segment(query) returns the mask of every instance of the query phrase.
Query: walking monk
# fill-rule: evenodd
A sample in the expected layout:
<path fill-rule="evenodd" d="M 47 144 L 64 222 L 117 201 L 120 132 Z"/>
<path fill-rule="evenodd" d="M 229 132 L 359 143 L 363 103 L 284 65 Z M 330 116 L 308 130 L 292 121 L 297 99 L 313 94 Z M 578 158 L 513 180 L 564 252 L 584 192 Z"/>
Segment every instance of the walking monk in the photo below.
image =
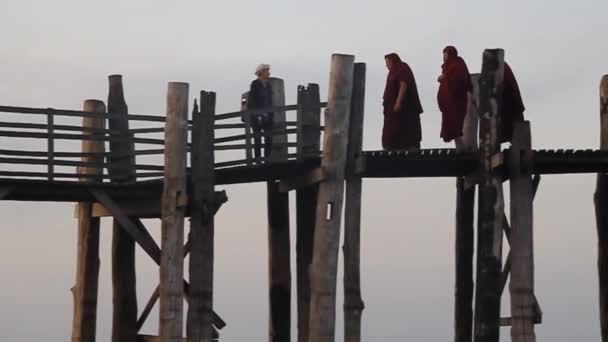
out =
<path fill-rule="evenodd" d="M 440 136 L 446 142 L 455 141 L 456 149 L 461 151 L 464 147 L 463 138 L 463 127 L 468 105 L 469 99 L 472 95 L 473 89 L 470 74 L 464 60 L 459 56 L 456 48 L 452 46 L 447 46 L 443 51 L 443 57 L 442 74 L 438 77 L 439 87 L 437 96 L 439 108 L 442 113 L 442 123 Z"/>
<path fill-rule="evenodd" d="M 505 61 L 504 66 L 503 93 L 503 100 L 501 112 L 500 135 L 499 133 L 500 143 L 512 141 L 513 127 L 515 122 L 524 121 L 524 114 L 525 109 L 518 84 L 513 72 L 509 65 Z"/>
<path fill-rule="evenodd" d="M 421 135 L 420 115 L 423 111 L 419 97 L 415 79 L 413 73 L 408 64 L 404 63 L 396 53 L 392 53 L 385 56 L 386 65 L 389 71 L 387 78 L 383 99 L 383 103 L 384 123 L 382 135 L 382 145 L 384 150 L 406 150 L 412 151 L 420 149 Z"/>

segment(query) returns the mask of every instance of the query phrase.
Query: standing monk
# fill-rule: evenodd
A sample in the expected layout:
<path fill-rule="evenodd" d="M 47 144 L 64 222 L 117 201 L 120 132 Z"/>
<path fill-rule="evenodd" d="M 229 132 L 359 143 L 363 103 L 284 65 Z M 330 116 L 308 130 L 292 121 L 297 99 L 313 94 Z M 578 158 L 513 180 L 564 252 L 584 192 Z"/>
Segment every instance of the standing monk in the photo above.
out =
<path fill-rule="evenodd" d="M 509 142 L 512 140 L 513 128 L 515 122 L 524 121 L 524 114 L 525 109 L 518 84 L 512 70 L 505 61 L 504 66 L 503 93 L 503 100 L 501 112 L 500 133 L 499 137 L 501 143 L 505 142 Z"/>
<path fill-rule="evenodd" d="M 382 145 L 384 150 L 406 150 L 413 151 L 420 149 L 421 135 L 420 115 L 423 111 L 419 97 L 415 79 L 413 73 L 408 64 L 402 61 L 396 53 L 392 53 L 385 56 L 386 65 L 389 71 L 387 78 L 383 99 L 383 103 L 384 123 L 382 135 Z"/>
<path fill-rule="evenodd" d="M 247 110 L 255 109 L 268 108 L 272 107 L 272 91 L 270 83 L 270 65 L 266 64 L 261 64 L 255 69 L 255 74 L 258 78 L 251 83 L 247 99 Z M 256 159 L 261 159 L 262 155 L 262 137 L 264 137 L 264 157 L 268 159 L 271 151 L 272 141 L 273 113 L 270 112 L 266 113 L 259 113 L 248 116 L 249 118 L 254 138 L 254 154 Z"/>
<path fill-rule="evenodd" d="M 456 149 L 460 150 L 464 148 L 463 137 L 463 127 L 469 100 L 473 89 L 470 74 L 464 60 L 459 56 L 456 48 L 452 46 L 447 46 L 443 51 L 443 57 L 442 74 L 438 77 L 439 87 L 437 98 L 439 107 L 442 114 L 442 124 L 440 136 L 446 142 L 455 141 Z"/>

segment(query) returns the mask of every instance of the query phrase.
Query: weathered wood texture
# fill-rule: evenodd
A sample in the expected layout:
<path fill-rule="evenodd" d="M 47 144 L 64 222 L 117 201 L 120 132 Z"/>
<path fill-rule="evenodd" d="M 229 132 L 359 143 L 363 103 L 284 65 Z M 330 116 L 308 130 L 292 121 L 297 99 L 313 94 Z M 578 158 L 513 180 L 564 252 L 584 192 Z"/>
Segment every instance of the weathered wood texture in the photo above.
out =
<path fill-rule="evenodd" d="M 457 180 L 456 216 L 455 251 L 455 277 L 454 342 L 471 342 L 473 338 L 473 307 L 474 283 L 473 279 L 474 235 L 474 220 L 475 186 L 467 186 L 466 178 L 460 176 Z M 479 93 L 479 74 L 471 75 L 473 89 L 464 123 L 463 135 L 464 149 L 469 152 L 478 150 L 478 131 L 479 119 L 477 106 Z"/>
<path fill-rule="evenodd" d="M 356 161 L 362 150 L 365 96 L 366 67 L 365 63 L 355 63 L 354 70 L 353 87 L 350 114 L 348 150 L 346 169 L 344 243 L 343 247 L 344 259 L 344 338 L 345 342 L 361 342 L 361 322 L 364 305 L 361 294 L 360 267 L 361 204 L 362 190 L 362 181 L 361 176 L 355 173 Z"/>
<path fill-rule="evenodd" d="M 214 152 L 213 148 L 215 104 L 215 93 L 202 91 L 200 95 L 201 112 L 193 111 L 193 121 L 191 163 L 193 194 L 190 203 L 191 218 L 190 231 L 191 250 L 189 264 L 190 285 L 187 324 L 187 338 L 189 342 L 211 341 L 213 337 L 212 320 L 213 294 L 214 237 L 214 211 L 215 203 L 214 180 Z"/>
<path fill-rule="evenodd" d="M 136 327 L 137 315 L 136 280 L 135 251 L 135 242 L 120 225 L 117 220 L 113 220 L 112 254 L 113 310 L 112 342 L 119 342 L 133 341 L 136 337 L 137 331 Z M 128 108 L 125 100 L 122 79 L 122 75 L 110 75 L 109 80 L 108 111 L 108 121 L 110 130 L 118 133 L 117 139 L 110 142 L 110 152 L 108 172 L 111 182 L 126 183 L 135 181 L 135 162 L 134 157 L 123 157 L 133 153 L 134 147 L 129 131 Z"/>
<path fill-rule="evenodd" d="M 534 279 L 533 230 L 533 185 L 531 171 L 532 156 L 530 123 L 527 121 L 514 123 L 512 145 L 509 155 L 510 201 L 511 235 L 510 241 L 511 271 L 510 286 L 512 326 L 511 335 L 513 342 L 535 342 L 534 322 L 535 314 Z"/>
<path fill-rule="evenodd" d="M 242 120 L 245 126 L 245 146 L 246 144 L 245 153 L 245 157 L 247 165 L 253 165 L 253 154 L 252 131 L 251 124 L 250 115 L 243 115 Z M 247 106 L 248 92 L 246 92 L 241 95 L 241 111 L 247 111 Z"/>
<path fill-rule="evenodd" d="M 325 114 L 325 124 L 322 166 L 326 174 L 326 180 L 319 185 L 314 241 L 313 258 L 311 268 L 311 291 L 310 324 L 309 342 L 333 342 L 335 337 L 335 322 L 337 266 L 339 250 L 341 217 L 344 194 L 344 185 L 348 138 L 348 133 L 354 70 L 354 56 L 334 54 L 331 62 L 328 104 Z"/>
<path fill-rule="evenodd" d="M 477 151 L 478 147 L 478 139 L 479 117 L 478 113 L 479 95 L 479 74 L 471 74 L 471 79 L 473 86 L 473 91 L 469 100 L 469 101 L 463 127 L 463 138 L 465 150 L 470 151 Z"/>
<path fill-rule="evenodd" d="M 599 296 L 601 333 L 603 342 L 608 342 L 608 175 L 604 173 L 597 174 L 597 182 L 595 196 L 595 206 L 598 241 L 598 258 Z M 600 148 L 603 150 L 608 150 L 608 74 L 601 79 L 600 90 L 600 117 L 601 133 Z"/>
<path fill-rule="evenodd" d="M 312 255 L 318 184 L 314 184 L 303 187 L 298 187 L 296 191 L 296 254 L 297 276 L 297 316 L 298 342 L 308 342 L 310 302 L 310 287 L 309 268 L 312 261 Z M 310 84 L 306 87 L 298 86 L 298 102 L 299 108 L 297 112 L 298 136 L 297 156 L 299 160 L 305 159 L 308 155 L 318 155 L 320 148 L 320 99 L 319 88 L 317 84 Z M 323 169 L 319 169 L 321 174 Z"/>
<path fill-rule="evenodd" d="M 77 203 L 78 233 L 76 271 L 76 281 L 72 291 L 74 299 L 74 307 L 72 333 L 72 342 L 94 342 L 96 338 L 96 327 L 99 271 L 100 263 L 99 257 L 100 219 L 92 216 L 92 203 Z M 81 145 L 82 153 L 105 153 L 104 143 L 100 141 L 84 140 Z M 105 129 L 105 117 L 84 117 L 82 126 L 86 128 L 99 129 Z M 84 105 L 84 112 L 102 113 L 106 112 L 105 104 L 101 101 L 95 100 L 85 100 Z M 103 167 L 93 167 L 79 168 L 78 173 L 90 175 L 99 175 L 103 174 Z M 103 164 L 103 157 L 82 157 L 82 161 Z M 82 177 L 81 182 L 102 182 L 101 178 Z"/>
<path fill-rule="evenodd" d="M 499 342 L 500 296 L 500 281 L 502 262 L 502 220 L 504 213 L 504 206 L 502 188 L 502 180 L 494 172 L 492 162 L 493 158 L 499 151 L 499 147 L 497 130 L 502 98 L 504 62 L 504 50 L 485 50 L 483 54 L 483 61 L 479 84 L 480 139 L 479 146 L 482 166 L 479 188 L 478 227 L 477 280 L 475 300 L 475 322 L 474 333 L 476 342 Z"/>
<path fill-rule="evenodd" d="M 186 176 L 188 100 L 189 87 L 188 83 L 170 82 L 168 86 L 167 103 L 167 110 L 165 128 L 164 188 L 162 198 L 161 255 L 160 280 L 160 316 L 159 333 L 162 342 L 176 342 L 181 341 L 183 333 L 183 297 L 184 289 L 183 272 L 184 214 L 187 204 Z"/>
<path fill-rule="evenodd" d="M 291 319 L 291 284 L 290 251 L 289 206 L 289 194 L 280 192 L 279 182 L 267 182 L 267 192 L 269 264 L 269 342 L 290 341 Z M 281 162 L 287 160 L 287 134 L 273 135 L 272 149 L 269 162 Z M 280 107 L 285 105 L 284 84 L 282 79 L 271 78 L 272 102 L 274 107 Z M 273 131 L 285 130 L 285 112 L 278 111 L 274 112 Z"/>
<path fill-rule="evenodd" d="M 290 258 L 289 210 L 289 193 L 279 192 L 279 182 L 267 182 L 268 200 L 268 223 L 269 259 L 269 304 L 270 308 L 269 331 L 269 341 L 273 342 L 286 341 L 290 341 L 291 313 L 291 281 Z"/>
<path fill-rule="evenodd" d="M 287 133 L 280 134 L 276 134 L 276 132 L 284 132 L 286 128 L 286 115 L 284 110 L 275 110 L 273 117 L 273 137 L 272 150 L 270 156 L 270 162 L 280 162 L 286 160 L 288 155 L 287 140 Z M 277 78 L 271 78 L 270 82 L 272 90 L 272 101 L 273 107 L 285 107 L 285 97 L 284 80 Z"/>

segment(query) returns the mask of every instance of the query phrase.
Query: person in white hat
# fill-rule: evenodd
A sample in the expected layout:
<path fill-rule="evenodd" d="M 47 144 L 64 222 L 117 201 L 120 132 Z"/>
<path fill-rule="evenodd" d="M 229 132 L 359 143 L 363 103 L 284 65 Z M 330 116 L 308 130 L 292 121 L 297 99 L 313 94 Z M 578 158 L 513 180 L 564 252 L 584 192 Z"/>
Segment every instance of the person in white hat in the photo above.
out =
<path fill-rule="evenodd" d="M 273 106 L 272 101 L 272 91 L 270 81 L 270 65 L 266 64 L 260 64 L 255 71 L 257 79 L 252 82 L 250 86 L 250 90 L 247 97 L 247 110 L 266 108 L 270 108 Z M 272 111 L 265 113 L 258 113 L 250 116 L 250 121 L 254 137 L 254 150 L 255 158 L 258 159 L 262 157 L 262 137 L 264 137 L 264 158 L 268 159 L 270 155 L 272 143 L 272 137 L 273 115 Z"/>

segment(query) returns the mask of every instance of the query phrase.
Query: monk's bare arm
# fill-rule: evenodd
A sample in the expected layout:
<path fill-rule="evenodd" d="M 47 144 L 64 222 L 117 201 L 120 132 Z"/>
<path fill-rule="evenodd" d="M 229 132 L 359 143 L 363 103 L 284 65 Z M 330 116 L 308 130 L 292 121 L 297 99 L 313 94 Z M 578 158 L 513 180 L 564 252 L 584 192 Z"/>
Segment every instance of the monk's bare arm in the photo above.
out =
<path fill-rule="evenodd" d="M 399 84 L 399 91 L 398 96 L 395 103 L 394 110 L 399 112 L 402 108 L 403 101 L 405 97 L 405 95 L 407 91 L 407 83 L 403 81 L 402 80 Z"/>

